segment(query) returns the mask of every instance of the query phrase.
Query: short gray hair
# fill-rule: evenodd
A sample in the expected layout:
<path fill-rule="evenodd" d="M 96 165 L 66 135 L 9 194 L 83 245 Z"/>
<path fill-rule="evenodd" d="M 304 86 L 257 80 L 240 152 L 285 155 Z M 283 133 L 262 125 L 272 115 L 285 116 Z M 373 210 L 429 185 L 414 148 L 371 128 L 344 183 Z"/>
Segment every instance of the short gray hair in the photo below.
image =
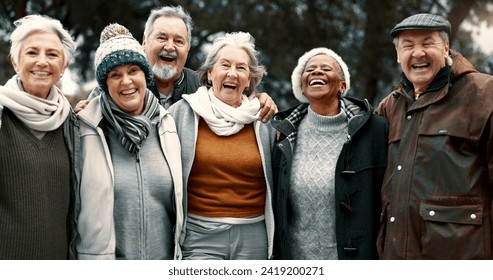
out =
<path fill-rule="evenodd" d="M 188 42 L 191 46 L 192 31 L 193 27 L 193 22 L 191 17 L 189 13 L 183 10 L 182 6 L 165 6 L 159 9 L 152 10 L 145 24 L 144 38 L 149 38 L 153 31 L 153 25 L 156 20 L 160 17 L 176 17 L 181 19 L 185 23 L 188 33 Z"/>
<path fill-rule="evenodd" d="M 254 38 L 247 32 L 235 32 L 231 33 L 227 33 L 223 36 L 216 38 L 213 43 L 212 47 L 207 56 L 204 62 L 198 71 L 198 74 L 201 85 L 208 85 L 208 71 L 212 69 L 218 58 L 218 52 L 223 48 L 227 46 L 233 46 L 245 50 L 249 57 L 249 68 L 251 75 L 250 84 L 246 90 L 246 94 L 249 95 L 254 91 L 255 87 L 259 85 L 263 77 L 267 73 L 265 67 L 259 63 L 259 52 L 255 49 Z"/>
<path fill-rule="evenodd" d="M 28 15 L 14 22 L 15 28 L 10 37 L 11 44 L 10 53 L 11 58 L 17 63 L 19 58 L 20 51 L 22 44 L 27 37 L 32 34 L 38 32 L 48 32 L 56 34 L 62 42 L 64 55 L 64 65 L 67 66 L 71 59 L 77 47 L 73 39 L 67 30 L 62 25 L 60 21 L 44 15 Z"/>

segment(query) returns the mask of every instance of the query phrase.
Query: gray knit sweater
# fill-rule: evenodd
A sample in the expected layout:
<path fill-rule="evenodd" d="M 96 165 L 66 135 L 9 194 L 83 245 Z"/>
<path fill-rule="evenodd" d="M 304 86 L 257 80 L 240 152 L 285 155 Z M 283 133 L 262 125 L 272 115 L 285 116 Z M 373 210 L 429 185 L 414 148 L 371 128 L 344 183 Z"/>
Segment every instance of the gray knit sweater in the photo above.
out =
<path fill-rule="evenodd" d="M 338 158 L 348 134 L 348 119 L 343 109 L 337 116 L 320 116 L 308 108 L 308 113 L 301 122 L 298 129 L 298 139 L 294 152 L 292 168 L 290 199 L 293 211 L 290 227 L 292 229 L 289 234 L 287 243 L 291 250 L 293 259 L 337 259 L 337 251 L 335 231 L 335 169 Z"/>

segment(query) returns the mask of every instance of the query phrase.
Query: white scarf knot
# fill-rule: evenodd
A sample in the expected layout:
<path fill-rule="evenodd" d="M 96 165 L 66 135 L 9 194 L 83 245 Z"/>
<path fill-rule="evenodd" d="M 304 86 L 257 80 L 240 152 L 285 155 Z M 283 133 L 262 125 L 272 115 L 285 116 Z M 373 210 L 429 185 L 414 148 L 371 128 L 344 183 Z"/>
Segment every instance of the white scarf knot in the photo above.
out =
<path fill-rule="evenodd" d="M 259 118 L 260 110 L 260 101 L 255 97 L 252 101 L 246 96 L 242 94 L 242 102 L 240 106 L 236 108 L 224 103 L 215 96 L 213 90 L 202 85 L 195 94 L 184 94 L 183 97 L 190 105 L 194 112 L 200 116 L 205 120 L 209 127 L 216 135 L 223 136 L 233 135 L 241 130 L 245 124 L 249 124 L 255 121 Z"/>

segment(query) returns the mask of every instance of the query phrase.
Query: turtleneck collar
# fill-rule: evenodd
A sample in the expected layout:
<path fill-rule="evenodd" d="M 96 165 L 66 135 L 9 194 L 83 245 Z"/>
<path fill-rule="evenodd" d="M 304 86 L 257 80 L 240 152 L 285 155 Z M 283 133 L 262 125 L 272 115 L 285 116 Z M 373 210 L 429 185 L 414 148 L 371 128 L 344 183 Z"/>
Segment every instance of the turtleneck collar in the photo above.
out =
<path fill-rule="evenodd" d="M 333 130 L 336 128 L 340 127 L 342 128 L 348 125 L 348 118 L 345 110 L 340 110 L 339 114 L 332 116 L 326 116 L 320 115 L 315 112 L 308 106 L 308 111 L 306 116 L 306 120 L 315 130 L 322 131 L 326 131 Z"/>

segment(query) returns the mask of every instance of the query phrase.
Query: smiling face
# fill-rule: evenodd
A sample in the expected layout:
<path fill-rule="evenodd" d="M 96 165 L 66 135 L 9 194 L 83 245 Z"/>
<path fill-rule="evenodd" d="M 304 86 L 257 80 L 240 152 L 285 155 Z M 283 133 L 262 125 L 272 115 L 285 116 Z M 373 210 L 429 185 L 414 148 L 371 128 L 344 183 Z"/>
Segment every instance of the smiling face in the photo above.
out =
<path fill-rule="evenodd" d="M 342 73 L 340 67 L 335 59 L 328 55 L 324 54 L 318 54 L 320 55 L 313 56 L 307 63 L 301 77 L 301 89 L 304 96 L 309 100 L 310 104 L 317 103 L 323 103 L 330 104 L 333 100 L 337 101 L 340 93 L 345 91 L 346 86 L 344 81 L 342 79 Z"/>
<path fill-rule="evenodd" d="M 156 19 L 153 24 L 152 32 L 149 37 L 144 39 L 143 44 L 146 54 L 154 73 L 156 79 L 163 80 L 163 81 L 174 80 L 178 78 L 186 62 L 190 48 L 187 28 L 183 20 L 177 17 L 169 17 L 163 16 Z"/>
<path fill-rule="evenodd" d="M 146 83 L 145 74 L 138 65 L 131 64 L 124 65 L 113 68 L 108 74 L 106 82 L 110 96 L 116 105 L 123 111 L 131 115 L 137 116 L 142 114 L 144 106 L 144 101 L 146 90 Z"/>
<path fill-rule="evenodd" d="M 18 60 L 11 58 L 12 65 L 19 76 L 25 91 L 30 94 L 38 97 L 46 99 L 52 86 L 58 82 L 66 68 L 64 57 L 63 45 L 60 39 L 56 34 L 49 32 L 36 32 L 27 36 L 23 42 L 20 50 Z"/>
<path fill-rule="evenodd" d="M 413 85 L 416 93 L 421 93 L 430 85 L 436 75 L 446 64 L 446 60 L 449 50 L 449 45 L 442 40 L 438 31 L 416 30 L 406 30 L 400 32 L 398 37 L 397 52 L 398 61 L 401 65 L 402 70 L 408 79 Z"/>
<path fill-rule="evenodd" d="M 218 51 L 216 62 L 208 72 L 208 77 L 212 82 L 212 86 L 215 96 L 222 101 L 230 106 L 237 107 L 241 104 L 242 95 L 245 89 L 250 83 L 251 76 L 249 66 L 249 56 L 245 50 L 237 47 L 227 46 Z"/>

